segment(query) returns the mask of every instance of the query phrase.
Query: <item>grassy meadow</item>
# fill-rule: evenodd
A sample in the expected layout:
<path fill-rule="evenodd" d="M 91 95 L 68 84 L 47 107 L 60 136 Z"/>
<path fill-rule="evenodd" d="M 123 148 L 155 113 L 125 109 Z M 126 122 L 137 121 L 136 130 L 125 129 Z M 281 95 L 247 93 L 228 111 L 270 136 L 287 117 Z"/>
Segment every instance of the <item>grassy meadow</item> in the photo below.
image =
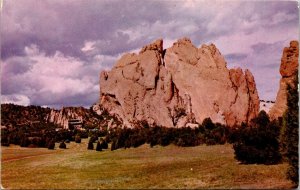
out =
<path fill-rule="evenodd" d="M 55 150 L 50 150 L 43 148 L 22 148 L 18 146 L 2 147 L 1 182 L 3 187 L 11 189 L 29 188 L 33 189 L 50 188 L 70 189 L 87 188 L 185 188 L 243 188 L 247 189 L 252 188 L 291 188 L 292 184 L 285 178 L 285 173 L 287 169 L 287 164 L 271 165 L 243 165 L 238 163 L 234 158 L 234 152 L 231 144 L 208 146 L 205 145 L 185 148 L 172 145 L 166 147 L 156 146 L 150 149 L 149 145 L 144 145 L 138 148 L 122 149 L 113 151 L 107 150 L 100 152 L 93 150 L 87 150 L 87 139 L 84 139 L 80 145 L 73 142 L 67 144 L 67 149 L 64 150 L 58 149 L 58 143 Z"/>

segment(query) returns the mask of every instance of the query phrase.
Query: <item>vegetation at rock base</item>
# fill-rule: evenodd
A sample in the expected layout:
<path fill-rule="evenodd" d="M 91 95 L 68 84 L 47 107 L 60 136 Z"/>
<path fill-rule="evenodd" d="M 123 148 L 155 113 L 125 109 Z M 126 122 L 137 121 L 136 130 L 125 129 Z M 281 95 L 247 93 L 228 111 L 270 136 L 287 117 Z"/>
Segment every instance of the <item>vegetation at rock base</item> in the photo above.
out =
<path fill-rule="evenodd" d="M 258 116 L 252 120 L 249 126 L 245 126 L 238 131 L 236 136 L 238 136 L 236 142 L 234 142 L 233 147 L 235 151 L 235 158 L 243 163 L 248 164 L 255 164 L 253 163 L 262 164 L 278 164 L 281 160 L 281 155 L 279 149 L 280 146 L 278 138 L 279 138 L 279 133 L 280 129 L 278 121 L 274 120 L 275 121 L 270 121 L 268 116 L 265 111 L 261 111 Z"/>
<path fill-rule="evenodd" d="M 75 141 L 75 136 L 78 135 L 82 138 L 87 138 L 92 135 L 98 137 L 107 135 L 107 123 L 111 120 L 117 120 L 115 116 L 111 116 L 104 110 L 101 115 L 97 115 L 92 108 L 88 109 L 80 107 L 66 107 L 63 113 L 69 110 L 79 112 L 78 114 L 83 117 L 84 121 L 83 130 L 73 129 L 74 130 L 64 129 L 60 126 L 49 121 L 51 110 L 50 108 L 46 108 L 39 106 L 23 106 L 11 104 L 1 104 L 1 146 L 8 146 L 11 144 L 19 145 L 23 147 L 40 147 L 47 148 L 50 139 L 54 139 L 57 142 L 65 141 L 67 143 L 71 141 Z"/>
<path fill-rule="evenodd" d="M 39 106 L 33 106 L 35 105 L 27 106 L 23 106 L 11 104 L 1 104 L 1 125 L 4 126 L 8 127 L 9 126 L 16 127 L 24 125 L 27 125 L 41 123 L 46 123 L 46 119 L 51 110 L 50 108 L 43 108 Z"/>
<path fill-rule="evenodd" d="M 81 136 L 77 134 L 75 137 L 75 142 L 77 143 L 81 143 Z"/>
<path fill-rule="evenodd" d="M 59 146 L 60 149 L 66 149 L 66 145 L 65 142 L 61 142 Z"/>
<path fill-rule="evenodd" d="M 55 142 L 52 138 L 52 141 L 51 139 L 47 146 L 48 149 L 54 149 L 55 147 Z"/>
<path fill-rule="evenodd" d="M 99 141 L 97 141 L 96 150 L 97 151 L 102 151 L 102 147 Z"/>
<path fill-rule="evenodd" d="M 299 99 L 298 86 L 298 78 L 296 75 L 292 85 L 288 85 L 287 90 L 287 105 L 288 107 L 284 116 L 284 121 L 283 126 L 284 130 L 283 139 L 286 146 L 286 148 L 285 155 L 287 159 L 289 164 L 289 168 L 287 172 L 287 177 L 294 182 L 295 186 L 298 186 L 299 182 L 299 155 L 298 151 L 299 137 L 299 108 L 298 103 Z"/>
<path fill-rule="evenodd" d="M 89 142 L 88 145 L 87 149 L 89 150 L 93 150 L 94 148 L 94 146 L 92 142 Z"/>

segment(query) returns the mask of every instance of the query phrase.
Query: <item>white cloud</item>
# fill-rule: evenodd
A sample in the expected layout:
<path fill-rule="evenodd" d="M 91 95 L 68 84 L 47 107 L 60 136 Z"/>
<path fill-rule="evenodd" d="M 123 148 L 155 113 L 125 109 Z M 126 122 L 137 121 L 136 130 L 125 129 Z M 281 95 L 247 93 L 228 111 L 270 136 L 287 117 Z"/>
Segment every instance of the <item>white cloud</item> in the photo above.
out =
<path fill-rule="evenodd" d="M 24 49 L 25 54 L 29 56 L 35 56 L 40 54 L 39 50 L 37 46 L 38 45 L 32 44 L 30 46 L 26 46 Z"/>
<path fill-rule="evenodd" d="M 104 56 L 98 55 L 92 62 L 87 63 L 77 58 L 66 56 L 58 51 L 53 56 L 47 56 L 44 52 L 40 51 L 36 45 L 32 45 L 24 48 L 25 56 L 18 59 L 18 64 L 11 65 L 11 59 L 17 59 L 15 58 L 6 59 L 1 66 L 2 68 L 2 77 L 6 79 L 1 81 L 2 85 L 3 102 L 10 102 L 24 105 L 33 104 L 48 105 L 55 104 L 55 101 L 68 105 L 72 103 L 82 103 L 85 107 L 87 102 L 91 104 L 97 101 L 99 94 L 98 74 L 102 69 L 107 68 L 103 62 L 108 61 L 114 61 L 114 57 Z M 17 76 L 12 70 L 17 70 L 22 63 L 22 65 L 31 64 L 27 68 L 17 72 Z M 18 93 L 11 91 L 10 93 L 8 89 L 17 89 Z M 86 100 L 77 99 L 76 98 L 87 96 Z"/>
<path fill-rule="evenodd" d="M 14 94 L 10 95 L 1 95 L 1 104 L 4 103 L 10 103 L 26 106 L 30 105 L 30 100 L 27 96 L 20 94 Z"/>
<path fill-rule="evenodd" d="M 90 41 L 86 41 L 83 48 L 81 48 L 81 51 L 86 52 L 91 51 L 95 49 L 95 46 L 93 46 L 97 43 L 96 42 Z"/>
<path fill-rule="evenodd" d="M 154 40 L 160 38 L 164 38 L 164 48 L 169 48 L 178 38 L 189 37 L 198 46 L 204 43 L 215 43 L 223 55 L 229 54 L 236 55 L 247 54 L 246 58 L 240 64 L 238 58 L 234 64 L 229 63 L 230 66 L 240 66 L 250 68 L 255 77 L 261 94 L 276 94 L 277 81 L 269 82 L 279 75 L 277 68 L 263 68 L 264 65 L 269 65 L 273 63 L 280 63 L 281 50 L 274 52 L 267 52 L 263 55 L 259 55 L 251 49 L 252 45 L 259 42 L 271 44 L 279 41 L 287 45 L 290 40 L 298 38 L 299 16 L 297 2 L 277 1 L 222 1 L 200 0 L 160 1 L 137 1 L 130 3 L 123 0 L 111 1 L 93 0 L 89 1 L 73 0 L 28 0 L 24 1 L 8 0 L 4 2 L 1 33 L 3 37 L 1 42 L 3 63 L 2 68 L 2 91 L 5 95 L 14 94 L 22 94 L 28 96 L 32 103 L 51 104 L 55 102 L 74 100 L 97 99 L 98 83 L 98 74 L 101 69 L 109 69 L 120 55 L 128 51 L 139 52 L 140 48 Z M 268 76 L 268 79 L 262 79 L 261 75 Z M 274 89 L 267 92 L 264 87 Z M 89 97 L 83 97 L 88 94 L 94 95 Z M 23 52 L 26 56 L 20 56 Z M 68 85 L 64 89 L 63 84 Z"/>

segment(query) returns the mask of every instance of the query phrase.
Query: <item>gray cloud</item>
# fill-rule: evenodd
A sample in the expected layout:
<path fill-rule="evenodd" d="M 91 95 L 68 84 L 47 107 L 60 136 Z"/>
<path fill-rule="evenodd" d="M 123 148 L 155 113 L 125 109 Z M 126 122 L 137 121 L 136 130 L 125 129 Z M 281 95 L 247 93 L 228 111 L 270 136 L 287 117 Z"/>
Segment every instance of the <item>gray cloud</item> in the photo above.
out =
<path fill-rule="evenodd" d="M 276 41 L 278 42 L 271 43 L 267 43 L 261 42 L 251 45 L 251 47 L 254 53 L 258 55 L 259 54 L 274 53 L 278 54 L 280 51 L 281 53 L 284 46 L 284 41 Z"/>
<path fill-rule="evenodd" d="M 187 36 L 197 45 L 214 42 L 224 55 L 230 66 L 239 66 L 243 68 L 249 68 L 254 74 L 261 97 L 273 99 L 276 95 L 277 81 L 269 83 L 273 76 L 279 77 L 278 71 L 281 53 L 284 46 L 288 45 L 288 41 L 298 37 L 298 25 L 299 19 L 297 2 L 287 1 L 214 1 L 180 0 L 176 1 L 128 0 L 116 0 L 112 1 L 104 0 L 42 0 L 5 0 L 1 17 L 1 59 L 4 63 L 2 67 L 2 94 L 7 98 L 14 97 L 21 101 L 29 99 L 32 104 L 57 106 L 66 104 L 71 105 L 79 104 L 87 106 L 97 101 L 98 93 L 98 75 L 100 70 L 111 68 L 118 57 L 125 52 L 138 49 L 156 39 L 161 38 L 171 41 Z M 79 91 L 76 86 L 65 90 L 49 87 L 44 76 L 48 76 L 48 80 L 62 84 L 90 86 L 85 92 Z M 25 51 L 26 47 L 32 50 L 32 44 L 37 45 L 39 52 L 35 55 Z M 62 72 L 51 72 L 51 68 L 55 70 L 62 69 L 72 70 L 72 76 Z M 37 72 L 36 68 L 42 69 L 42 73 Z M 55 64 L 60 61 L 63 66 Z M 261 75 L 262 70 L 267 74 Z"/>
<path fill-rule="evenodd" d="M 247 54 L 243 53 L 230 53 L 232 54 L 228 54 L 224 55 L 224 56 L 226 60 L 226 61 L 231 62 L 238 62 L 247 58 Z"/>

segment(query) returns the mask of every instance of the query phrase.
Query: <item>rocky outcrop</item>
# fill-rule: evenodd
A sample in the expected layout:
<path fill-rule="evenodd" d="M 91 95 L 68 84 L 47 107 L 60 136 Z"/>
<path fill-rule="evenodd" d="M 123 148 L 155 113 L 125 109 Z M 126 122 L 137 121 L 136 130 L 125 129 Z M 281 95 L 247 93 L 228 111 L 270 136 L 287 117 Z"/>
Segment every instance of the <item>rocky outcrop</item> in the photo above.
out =
<path fill-rule="evenodd" d="M 282 116 L 283 114 L 287 108 L 287 88 L 288 84 L 292 85 L 292 82 L 295 76 L 297 76 L 298 66 L 299 50 L 299 46 L 298 41 L 291 41 L 290 43 L 290 47 L 285 47 L 283 51 L 280 68 L 280 73 L 282 77 L 280 81 L 279 88 L 274 106 L 271 109 L 269 113 L 271 119 L 275 119 Z"/>
<path fill-rule="evenodd" d="M 78 119 L 82 121 L 83 121 L 83 118 L 87 112 L 85 108 L 81 107 L 63 107 L 62 109 L 58 110 L 51 109 L 51 111 L 49 115 L 48 116 L 47 121 L 58 125 L 64 127 L 62 128 L 67 129 L 69 128 L 68 123 L 69 120 L 72 119 Z"/>
<path fill-rule="evenodd" d="M 100 75 L 100 105 L 110 113 L 117 115 L 122 119 L 124 124 L 129 127 L 135 122 L 145 120 L 150 124 L 154 124 L 169 127 L 181 127 L 191 123 L 201 123 L 205 118 L 209 117 L 215 122 L 219 122 L 230 126 L 249 121 L 258 114 L 259 106 L 259 100 L 253 75 L 247 69 L 244 73 L 241 68 L 235 69 L 227 69 L 226 62 L 221 54 L 215 45 L 203 45 L 199 48 L 195 47 L 188 38 L 183 38 L 174 43 L 173 46 L 165 50 L 163 48 L 163 41 L 160 39 L 149 45 L 143 47 L 139 54 L 131 53 L 124 54 L 110 71 L 103 71 Z"/>

